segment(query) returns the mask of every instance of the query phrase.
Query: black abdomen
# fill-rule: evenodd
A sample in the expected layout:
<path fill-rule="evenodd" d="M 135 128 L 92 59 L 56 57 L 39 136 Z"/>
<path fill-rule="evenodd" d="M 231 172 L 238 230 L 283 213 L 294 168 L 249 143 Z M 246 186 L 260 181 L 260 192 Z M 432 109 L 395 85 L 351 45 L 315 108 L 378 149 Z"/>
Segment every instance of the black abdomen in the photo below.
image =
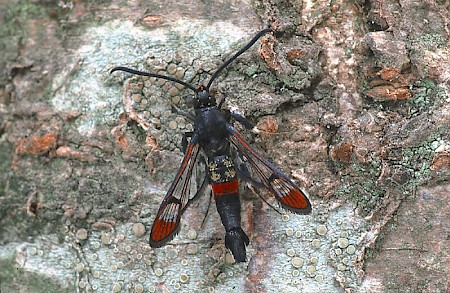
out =
<path fill-rule="evenodd" d="M 241 227 L 241 208 L 239 194 L 239 186 L 233 161 L 227 156 L 218 156 L 209 160 L 208 164 L 209 174 L 216 203 L 216 207 L 226 231 L 225 240 L 225 246 L 231 250 L 236 262 L 244 262 L 246 259 L 246 250 L 245 246 L 249 244 L 249 239 Z"/>

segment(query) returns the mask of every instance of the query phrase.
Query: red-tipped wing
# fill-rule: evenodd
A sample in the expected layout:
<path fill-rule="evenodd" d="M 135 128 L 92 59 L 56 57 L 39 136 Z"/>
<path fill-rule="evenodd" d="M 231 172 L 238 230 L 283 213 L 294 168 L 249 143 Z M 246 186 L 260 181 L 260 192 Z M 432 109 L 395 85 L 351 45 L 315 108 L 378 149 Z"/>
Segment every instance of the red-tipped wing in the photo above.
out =
<path fill-rule="evenodd" d="M 241 134 L 230 125 L 226 125 L 230 135 L 230 141 L 245 158 L 248 166 L 250 166 L 252 179 L 266 187 L 275 197 L 282 207 L 290 211 L 300 214 L 309 214 L 312 208 L 309 200 L 305 192 L 298 187 L 282 172 L 261 155 L 254 149 L 250 145 L 246 143 Z"/>
<path fill-rule="evenodd" d="M 197 159 L 199 152 L 198 136 L 194 135 L 190 141 L 185 152 L 183 160 L 175 178 L 164 199 L 160 207 L 152 227 L 149 242 L 151 247 L 161 247 L 173 238 L 179 230 L 179 225 L 181 216 L 192 199 L 192 194 L 196 195 L 193 184 L 191 182 L 192 175 Z"/>

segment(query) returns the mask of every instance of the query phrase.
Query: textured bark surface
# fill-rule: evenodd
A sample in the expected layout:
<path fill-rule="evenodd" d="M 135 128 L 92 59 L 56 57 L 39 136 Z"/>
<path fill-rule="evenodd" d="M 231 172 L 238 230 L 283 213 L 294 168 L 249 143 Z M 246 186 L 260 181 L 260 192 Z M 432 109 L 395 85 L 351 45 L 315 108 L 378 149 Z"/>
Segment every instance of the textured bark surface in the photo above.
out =
<path fill-rule="evenodd" d="M 445 292 L 449 290 L 450 200 L 450 18 L 448 1 L 409 0 L 391 1 L 184 1 L 0 1 L 0 246 L 0 292 L 205 292 L 343 292 Z M 244 114 L 262 129 L 280 134 L 247 135 L 247 140 L 309 192 L 313 205 L 313 215 L 278 214 L 253 195 L 242 197 L 243 227 L 250 238 L 249 262 L 237 265 L 224 247 L 224 231 L 213 205 L 204 228 L 199 229 L 207 208 L 207 195 L 184 214 L 179 235 L 164 248 L 152 249 L 147 243 L 150 225 L 181 160 L 181 134 L 193 128 L 189 121 L 171 112 L 171 103 L 188 112 L 191 92 L 167 82 L 108 72 L 114 66 L 120 65 L 172 75 L 197 85 L 260 30 L 269 27 L 275 30 L 231 65 L 213 85 L 228 98 L 225 107 Z"/>

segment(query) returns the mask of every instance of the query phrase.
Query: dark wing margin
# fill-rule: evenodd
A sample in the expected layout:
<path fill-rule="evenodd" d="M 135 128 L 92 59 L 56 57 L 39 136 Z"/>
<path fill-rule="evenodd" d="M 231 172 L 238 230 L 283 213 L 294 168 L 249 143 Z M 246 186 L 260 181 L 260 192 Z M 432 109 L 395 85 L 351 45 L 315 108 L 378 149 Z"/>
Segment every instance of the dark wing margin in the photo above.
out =
<path fill-rule="evenodd" d="M 193 198 L 191 195 L 195 192 L 193 184 L 191 182 L 192 174 L 198 158 L 200 148 L 198 142 L 198 135 L 194 134 L 189 143 L 185 152 L 183 160 L 175 178 L 164 199 L 162 202 L 152 227 L 149 242 L 150 246 L 155 248 L 163 246 L 169 241 L 178 233 L 181 216 Z"/>
<path fill-rule="evenodd" d="M 298 214 L 309 214 L 312 209 L 311 204 L 307 196 L 307 194 L 298 187 L 281 171 L 261 155 L 245 141 L 241 134 L 228 123 L 227 128 L 230 135 L 229 140 L 232 143 L 245 159 L 248 166 L 250 166 L 252 179 L 256 181 L 259 185 L 263 185 L 272 193 L 283 208 Z"/>

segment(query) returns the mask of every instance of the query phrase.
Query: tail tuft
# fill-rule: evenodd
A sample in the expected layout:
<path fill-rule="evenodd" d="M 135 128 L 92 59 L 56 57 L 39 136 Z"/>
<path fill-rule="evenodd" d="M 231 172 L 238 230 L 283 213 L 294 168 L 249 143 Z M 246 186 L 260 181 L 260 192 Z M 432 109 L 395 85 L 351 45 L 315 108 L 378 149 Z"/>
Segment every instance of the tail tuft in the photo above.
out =
<path fill-rule="evenodd" d="M 249 239 L 248 237 L 243 230 L 239 227 L 240 228 L 234 228 L 226 232 L 225 239 L 225 246 L 229 249 L 230 249 L 233 255 L 235 260 L 238 263 L 247 261 L 246 260 L 246 248 L 245 246 L 249 244 Z"/>

